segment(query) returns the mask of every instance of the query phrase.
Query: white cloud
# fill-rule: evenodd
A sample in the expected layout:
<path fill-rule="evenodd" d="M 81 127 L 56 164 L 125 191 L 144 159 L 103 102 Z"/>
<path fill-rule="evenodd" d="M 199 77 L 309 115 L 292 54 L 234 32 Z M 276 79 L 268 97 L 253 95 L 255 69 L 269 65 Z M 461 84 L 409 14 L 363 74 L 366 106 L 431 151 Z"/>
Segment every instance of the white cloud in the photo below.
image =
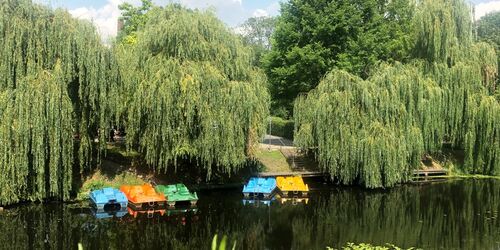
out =
<path fill-rule="evenodd" d="M 483 3 L 476 4 L 475 7 L 475 20 L 477 20 L 484 16 L 485 15 L 491 12 L 498 11 L 500 11 L 500 0 L 494 0 L 496 1 L 491 1 Z"/>
<path fill-rule="evenodd" d="M 276 1 L 269 5 L 264 9 L 257 9 L 253 12 L 252 16 L 255 17 L 270 16 L 274 16 L 278 15 L 280 10 L 280 6 L 279 2 Z"/>
<path fill-rule="evenodd" d="M 198 0 L 177 0 L 180 4 L 186 7 L 193 9 L 203 9 L 214 8 L 217 16 L 231 26 L 235 26 L 241 23 L 252 14 L 249 13 L 243 8 L 242 4 L 242 0 L 206 0 L 202 1 Z"/>
<path fill-rule="evenodd" d="M 107 0 L 106 4 L 100 8 L 96 9 L 92 6 L 88 7 L 82 7 L 75 9 L 69 10 L 71 15 L 76 18 L 88 20 L 94 23 L 99 33 L 104 41 L 108 41 L 116 36 L 117 32 L 117 21 L 121 14 L 118 6 L 124 2 L 124 0 Z M 130 3 L 135 4 L 141 3 L 137 0 L 130 1 L 125 1 Z"/>
<path fill-rule="evenodd" d="M 202 1 L 198 0 L 181 0 L 177 1 L 179 2 L 183 5 L 190 8 L 205 8 L 210 7 L 212 6 L 218 8 L 216 7 L 236 6 L 241 6 L 242 4 L 242 0 L 206 0 Z"/>
<path fill-rule="evenodd" d="M 275 1 L 275 2 L 266 7 L 266 9 L 265 9 L 269 16 L 274 16 L 279 15 L 280 9 L 280 5 L 278 1 Z"/>
<path fill-rule="evenodd" d="M 266 10 L 260 9 L 258 9 L 253 12 L 253 17 L 258 17 L 269 16 L 269 14 Z"/>

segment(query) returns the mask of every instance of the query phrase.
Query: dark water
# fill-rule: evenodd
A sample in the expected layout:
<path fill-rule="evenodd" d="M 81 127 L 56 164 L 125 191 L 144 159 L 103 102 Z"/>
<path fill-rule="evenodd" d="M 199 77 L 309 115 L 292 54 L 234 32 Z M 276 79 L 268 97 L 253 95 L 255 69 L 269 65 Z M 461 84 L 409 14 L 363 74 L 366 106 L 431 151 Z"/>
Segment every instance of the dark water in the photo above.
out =
<path fill-rule="evenodd" d="M 339 248 L 349 242 L 379 244 L 390 243 L 404 248 L 415 247 L 426 249 L 500 249 L 500 180 L 465 180 L 421 185 L 406 185 L 389 190 L 369 191 L 358 188 L 334 187 L 311 193 L 307 204 L 300 202 L 296 204 L 275 200 L 270 204 L 244 205 L 242 201 L 243 196 L 237 191 L 201 193 L 197 211 L 159 211 L 153 214 L 139 213 L 135 217 L 128 213 L 120 218 L 96 219 L 89 209 L 60 204 L 44 205 L 27 205 L 8 210 L 0 214 L 0 249 L 76 249 L 79 242 L 87 249 L 209 249 L 214 234 L 228 234 L 231 244 L 236 240 L 238 249 L 324 249 L 328 246 Z"/>

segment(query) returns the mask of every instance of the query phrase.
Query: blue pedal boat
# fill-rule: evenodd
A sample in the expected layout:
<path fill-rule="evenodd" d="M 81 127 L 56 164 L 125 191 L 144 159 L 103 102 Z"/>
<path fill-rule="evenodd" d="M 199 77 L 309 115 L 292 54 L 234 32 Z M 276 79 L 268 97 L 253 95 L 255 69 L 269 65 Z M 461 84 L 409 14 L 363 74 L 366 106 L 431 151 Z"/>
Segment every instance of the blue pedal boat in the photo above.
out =
<path fill-rule="evenodd" d="M 244 186 L 243 191 L 244 196 L 247 197 L 253 196 L 256 197 L 261 195 L 265 198 L 270 197 L 274 192 L 276 188 L 276 179 L 273 177 L 261 178 L 263 177 L 251 177 L 248 183 Z"/>
<path fill-rule="evenodd" d="M 113 208 L 118 210 L 126 208 L 128 204 L 127 198 L 124 193 L 117 189 L 111 188 L 102 188 L 104 189 L 95 190 L 90 193 L 90 199 L 93 204 L 97 210 L 107 210 L 104 208 Z"/>

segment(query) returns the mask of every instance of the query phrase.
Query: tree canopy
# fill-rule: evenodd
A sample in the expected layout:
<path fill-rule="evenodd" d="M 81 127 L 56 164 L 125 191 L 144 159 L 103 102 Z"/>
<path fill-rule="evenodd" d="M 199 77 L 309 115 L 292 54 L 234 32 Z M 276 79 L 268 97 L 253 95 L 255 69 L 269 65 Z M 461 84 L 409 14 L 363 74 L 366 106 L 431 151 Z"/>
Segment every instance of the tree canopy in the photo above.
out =
<path fill-rule="evenodd" d="M 306 95 L 299 97 L 295 103 L 296 144 L 310 150 L 316 155 L 322 168 L 331 174 L 333 178 L 344 184 L 359 183 L 369 188 L 388 187 L 409 180 L 413 170 L 420 167 L 422 155 L 435 152 L 441 150 L 443 142 L 450 142 L 453 147 L 465 149 L 465 162 L 462 171 L 472 173 L 500 175 L 500 102 L 493 95 L 497 71 L 497 58 L 494 50 L 489 44 L 473 42 L 471 16 L 472 8 L 462 0 L 427 0 L 419 3 L 413 23 L 417 37 L 413 51 L 414 60 L 406 64 L 379 65 L 368 79 L 364 80 L 345 71 L 335 69 L 322 79 L 318 87 Z"/>
<path fill-rule="evenodd" d="M 379 60 L 388 61 L 406 61 L 411 48 L 412 32 L 413 0 L 364 0 L 346 1 L 324 0 L 292 0 L 282 4 L 281 12 L 272 41 L 272 51 L 265 57 L 264 66 L 271 85 L 271 93 L 273 97 L 273 109 L 284 107 L 291 112 L 293 101 L 299 93 L 307 92 L 316 86 L 325 74 L 334 67 L 365 78 L 369 75 L 371 69 Z"/>
<path fill-rule="evenodd" d="M 98 128 L 105 129 L 109 126 L 109 119 L 105 114 L 110 108 L 107 101 L 108 90 L 117 83 L 117 75 L 111 70 L 112 58 L 110 51 L 104 47 L 93 25 L 89 22 L 76 20 L 68 12 L 61 10 L 52 10 L 27 0 L 8 0 L 0 2 L 0 165 L 0 205 L 13 203 L 25 200 L 40 200 L 51 197 L 67 199 L 72 189 L 73 166 L 80 166 L 80 170 L 90 166 L 91 156 L 95 153 L 92 141 L 98 134 Z M 101 148 L 105 147 L 104 133 L 100 133 Z"/>
<path fill-rule="evenodd" d="M 245 44 L 250 46 L 253 50 L 254 58 L 254 65 L 261 67 L 261 62 L 263 57 L 271 48 L 271 37 L 274 32 L 277 18 L 273 17 L 261 16 L 263 17 L 252 17 L 248 19 L 238 28 L 239 32 L 242 36 Z"/>
<path fill-rule="evenodd" d="M 149 19 L 143 29 L 137 33 L 137 45 L 121 45 L 116 48 L 124 85 L 122 96 L 126 97 L 117 106 L 121 107 L 118 113 L 126 127 L 128 145 L 143 153 L 148 163 L 165 171 L 168 165 L 180 159 L 193 159 L 207 169 L 209 178 L 213 167 L 226 172 L 231 172 L 243 164 L 247 158 L 253 154 L 254 147 L 264 132 L 264 121 L 268 113 L 268 96 L 263 73 L 252 66 L 252 58 L 250 48 L 243 45 L 241 40 L 210 12 L 185 9 L 177 5 L 169 5 L 164 8 L 157 8 L 149 12 Z"/>
<path fill-rule="evenodd" d="M 487 14 L 477 21 L 477 33 L 479 40 L 490 43 L 496 50 L 499 66 L 500 67 L 500 10 L 499 12 L 495 12 Z M 500 68 L 498 70 L 500 73 Z M 496 84 L 500 84 L 500 81 L 499 83 Z"/>
<path fill-rule="evenodd" d="M 276 17 L 260 16 L 262 17 L 252 17 L 248 19 L 240 26 L 241 32 L 246 43 L 248 44 L 257 45 L 262 47 L 267 50 L 271 50 L 271 37 L 275 29 L 276 24 Z"/>
<path fill-rule="evenodd" d="M 251 50 L 212 13 L 185 9 L 177 5 L 169 5 L 165 8 L 149 7 L 147 22 L 136 27 L 134 42 L 117 43 L 112 50 L 103 45 L 93 25 L 89 22 L 76 20 L 63 10 L 53 10 L 26 0 L 19 1 L 10 0 L 0 3 L 0 87 L 0 173 L 0 206 L 27 200 L 40 200 L 52 197 L 68 200 L 73 187 L 74 166 L 79 171 L 90 168 L 105 149 L 107 132 L 113 123 L 126 126 L 128 146 L 143 153 L 148 165 L 165 170 L 170 165 L 176 165 L 177 160 L 189 158 L 207 170 L 209 178 L 214 167 L 225 172 L 230 172 L 243 165 L 253 152 L 264 130 L 264 120 L 268 113 L 268 98 L 265 75 L 252 65 Z"/>
<path fill-rule="evenodd" d="M 136 7 L 129 3 L 125 2 L 119 5 L 121 13 L 120 21 L 122 21 L 123 25 L 122 30 L 118 31 L 117 42 L 136 43 L 137 36 L 136 34 L 139 29 L 146 24 L 148 18 L 147 13 L 155 6 L 152 2 L 152 0 L 141 0 L 142 5 Z"/>

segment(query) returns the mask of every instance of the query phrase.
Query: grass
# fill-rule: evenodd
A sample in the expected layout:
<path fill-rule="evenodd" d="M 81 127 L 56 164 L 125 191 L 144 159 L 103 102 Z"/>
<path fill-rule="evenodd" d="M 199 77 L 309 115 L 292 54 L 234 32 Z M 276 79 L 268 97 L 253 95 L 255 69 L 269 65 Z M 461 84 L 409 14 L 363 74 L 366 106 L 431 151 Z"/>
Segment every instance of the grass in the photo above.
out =
<path fill-rule="evenodd" d="M 444 163 L 445 168 L 449 170 L 449 175 L 443 177 L 448 178 L 460 178 L 479 179 L 496 179 L 500 180 L 500 176 L 489 175 L 477 174 L 469 174 L 462 171 L 459 169 L 463 169 L 463 162 L 452 158 L 452 160 L 449 160 L 445 162 Z"/>
<path fill-rule="evenodd" d="M 107 177 L 106 175 L 102 174 L 100 170 L 97 170 L 91 177 L 84 181 L 82 186 L 77 195 L 76 200 L 81 201 L 88 199 L 89 194 L 92 190 L 101 189 L 105 187 L 109 187 L 118 188 L 122 185 L 138 185 L 143 184 L 146 182 L 135 174 L 131 172 L 125 171 L 121 173 L 116 175 L 112 178 Z"/>
<path fill-rule="evenodd" d="M 291 171 L 291 170 L 288 163 L 287 163 L 286 159 L 281 152 L 277 150 L 273 150 L 269 151 L 269 150 L 262 149 L 257 152 L 256 156 L 257 160 L 261 162 L 264 167 L 265 167 L 264 172 L 286 172 Z"/>
<path fill-rule="evenodd" d="M 108 154 L 117 154 L 122 156 L 123 157 L 127 158 L 131 158 L 140 156 L 140 153 L 136 151 L 132 150 L 131 151 L 127 151 L 126 147 L 124 145 L 120 146 L 116 145 L 108 144 L 107 147 Z"/>

